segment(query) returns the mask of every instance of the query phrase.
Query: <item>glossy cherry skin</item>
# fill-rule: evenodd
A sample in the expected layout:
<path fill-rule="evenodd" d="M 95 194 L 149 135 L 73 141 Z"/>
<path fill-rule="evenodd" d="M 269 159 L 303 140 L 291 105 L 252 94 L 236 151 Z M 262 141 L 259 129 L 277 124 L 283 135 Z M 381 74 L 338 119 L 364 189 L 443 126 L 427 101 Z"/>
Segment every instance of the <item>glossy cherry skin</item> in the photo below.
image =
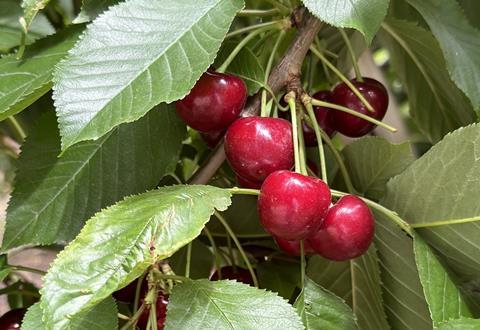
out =
<path fill-rule="evenodd" d="M 225 131 L 214 131 L 212 132 L 201 132 L 200 135 L 202 139 L 206 144 L 211 149 L 215 148 L 218 143 L 223 137 L 225 133 Z"/>
<path fill-rule="evenodd" d="M 254 285 L 252 276 L 251 275 L 249 271 L 249 270 L 243 268 L 237 267 L 236 268 L 236 273 L 235 271 L 233 267 L 234 266 L 225 266 L 221 268 L 221 278 L 224 279 L 235 280 L 239 282 L 241 282 L 245 284 Z M 210 280 L 215 281 L 219 280 L 219 276 L 218 271 L 215 271 L 210 278 Z"/>
<path fill-rule="evenodd" d="M 348 195 L 343 197 L 329 210 L 325 219 L 318 232 L 309 238 L 309 243 L 316 252 L 327 259 L 338 261 L 343 261 L 358 257 L 367 251 L 374 237 L 374 218 L 368 206 L 359 198 L 353 195 Z"/>
<path fill-rule="evenodd" d="M 261 182 L 270 174 L 278 170 L 286 170 L 292 168 L 294 161 L 292 133 L 292 127 L 290 123 L 283 119 L 275 118 L 250 117 L 238 119 L 229 127 L 225 136 L 225 150 L 227 159 L 230 165 L 236 174 L 248 180 L 255 182 Z"/>
<path fill-rule="evenodd" d="M 321 129 L 330 137 L 334 136 L 336 129 L 335 131 L 334 125 L 332 121 L 332 115 L 336 111 L 326 107 L 314 106 L 314 111 L 316 119 Z M 313 96 L 313 98 L 323 101 L 332 103 L 332 92 L 325 90 L 316 92 Z"/>
<path fill-rule="evenodd" d="M 261 223 L 266 231 L 276 237 L 288 240 L 300 240 L 305 238 L 318 230 L 323 221 L 331 202 L 331 193 L 326 183 L 317 178 L 306 176 L 290 171 L 277 171 L 266 178 L 261 188 L 258 200 L 258 209 Z"/>
<path fill-rule="evenodd" d="M 26 312 L 26 309 L 22 308 L 20 309 L 14 309 L 7 312 L 0 317 L 0 329 L 3 330 L 19 330 L 24 316 Z"/>
<path fill-rule="evenodd" d="M 169 297 L 168 295 L 161 292 L 159 292 L 157 296 L 157 300 L 155 305 L 156 309 L 157 326 L 158 330 L 164 329 L 165 322 Z M 145 309 L 138 319 L 137 326 L 140 330 L 145 330 L 147 327 L 150 310 L 149 309 Z"/>
<path fill-rule="evenodd" d="M 239 187 L 251 189 L 260 189 L 262 184 L 262 182 L 258 182 L 249 180 L 242 177 L 238 175 L 236 175 L 236 179 Z"/>
<path fill-rule="evenodd" d="M 363 78 L 364 82 L 359 82 L 355 79 L 350 80 L 370 104 L 372 105 L 374 112 L 369 111 L 361 101 L 346 84 L 342 83 L 335 87 L 332 94 L 332 99 L 333 103 L 349 108 L 378 120 L 382 120 L 387 110 L 388 104 L 388 93 L 384 86 L 376 80 L 369 78 Z M 337 131 L 349 137 L 360 137 L 366 135 L 374 129 L 376 125 L 362 119 L 341 111 L 332 111 L 332 121 Z"/>
<path fill-rule="evenodd" d="M 176 102 L 176 110 L 185 123 L 196 130 L 204 132 L 216 131 L 220 131 L 225 129 L 236 119 L 243 108 L 247 97 L 247 90 L 244 81 L 236 76 L 230 74 L 218 73 L 209 70 L 202 75 L 188 95 Z"/>
<path fill-rule="evenodd" d="M 293 256 L 300 256 L 301 252 L 300 241 L 292 240 L 286 240 L 281 238 L 275 237 L 274 239 L 277 244 L 280 248 L 283 251 L 287 254 Z M 315 254 L 315 252 L 308 242 L 308 240 L 304 240 L 304 252 L 306 256 Z"/>

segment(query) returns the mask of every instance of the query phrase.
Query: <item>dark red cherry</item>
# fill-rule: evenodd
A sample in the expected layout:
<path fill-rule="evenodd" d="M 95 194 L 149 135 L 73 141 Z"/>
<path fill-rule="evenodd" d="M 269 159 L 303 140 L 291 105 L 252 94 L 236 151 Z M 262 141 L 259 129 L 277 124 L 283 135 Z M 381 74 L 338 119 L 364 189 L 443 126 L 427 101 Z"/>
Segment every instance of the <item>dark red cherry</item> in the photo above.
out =
<path fill-rule="evenodd" d="M 358 257 L 367 251 L 374 237 L 374 218 L 368 206 L 359 198 L 353 195 L 348 195 L 343 197 L 329 210 L 325 219 L 318 232 L 309 238 L 309 243 L 314 250 L 319 254 L 324 257 L 331 260 L 342 261 Z"/>
<path fill-rule="evenodd" d="M 239 77 L 229 74 L 213 72 L 209 70 L 202 75 L 188 95 L 176 102 L 176 108 L 178 113 L 185 123 L 196 130 L 204 132 L 216 131 L 220 131 L 225 129 L 236 119 L 243 108 L 247 97 L 247 90 L 244 82 Z"/>
<path fill-rule="evenodd" d="M 215 148 L 218 143 L 223 137 L 225 133 L 225 131 L 214 131 L 212 132 L 201 132 L 200 135 L 202 139 L 206 144 L 211 149 Z"/>
<path fill-rule="evenodd" d="M 168 295 L 161 292 L 159 292 L 157 296 L 157 300 L 155 305 L 156 309 L 157 327 L 158 330 L 164 329 L 165 322 L 167 310 L 168 301 L 169 297 Z M 146 308 L 140 316 L 137 323 L 137 327 L 141 330 L 145 330 L 147 327 L 149 317 L 150 309 Z"/>
<path fill-rule="evenodd" d="M 283 250 L 286 254 L 294 256 L 300 256 L 301 252 L 300 241 L 292 240 L 286 240 L 281 238 L 275 237 L 274 238 L 274 239 L 279 247 Z M 310 255 L 315 254 L 315 252 L 310 245 L 307 239 L 304 242 L 304 251 L 305 255 Z"/>
<path fill-rule="evenodd" d="M 236 280 L 236 281 L 251 285 L 253 285 L 253 279 L 249 271 L 249 270 L 243 268 L 237 267 L 236 266 L 236 271 L 233 266 L 226 266 L 221 268 L 221 278 L 224 279 Z M 210 278 L 210 280 L 215 281 L 219 280 L 219 276 L 218 271 L 215 271 Z"/>
<path fill-rule="evenodd" d="M 382 120 L 387 110 L 388 104 L 388 93 L 384 86 L 376 80 L 369 78 L 363 78 L 364 82 L 359 82 L 355 79 L 350 80 L 370 104 L 373 108 L 374 112 L 369 111 L 361 101 L 344 82 L 334 87 L 332 98 L 333 103 L 349 108 L 378 120 Z M 360 137 L 366 135 L 374 129 L 376 125 L 347 113 L 340 111 L 332 111 L 332 121 L 337 131 L 349 137 Z"/>
<path fill-rule="evenodd" d="M 266 178 L 261 188 L 258 200 L 258 209 L 261 222 L 265 230 L 276 237 L 288 240 L 300 240 L 305 238 L 318 230 L 323 221 L 331 202 L 331 195 L 330 190 L 325 182 L 317 178 L 306 176 L 290 171 L 277 171 Z"/>
<path fill-rule="evenodd" d="M 114 292 L 112 295 L 116 300 L 127 303 L 131 303 L 134 301 L 137 284 L 138 280 L 134 280 L 129 284 L 125 287 L 119 290 Z M 141 285 L 140 297 L 144 297 L 146 294 L 148 290 L 148 283 L 145 279 Z"/>
<path fill-rule="evenodd" d="M 22 320 L 26 312 L 26 309 L 22 308 L 20 309 L 14 309 L 7 312 L 0 317 L 0 329 L 3 330 L 19 330 L 22 322 Z"/>
<path fill-rule="evenodd" d="M 287 120 L 276 118 L 252 117 L 237 119 L 228 129 L 225 138 L 225 150 L 227 159 L 234 172 L 245 179 L 256 182 L 261 182 L 270 174 L 278 170 L 289 169 L 294 165 L 292 130 L 291 124 Z"/>
<path fill-rule="evenodd" d="M 262 182 L 258 182 L 249 180 L 242 177 L 238 175 L 236 175 L 236 179 L 239 187 L 251 189 L 260 189 L 262 184 Z"/>
<path fill-rule="evenodd" d="M 321 129 L 330 137 L 331 137 L 335 134 L 335 130 L 334 125 L 332 121 L 332 114 L 336 111 L 326 107 L 316 106 L 314 109 L 315 116 L 318 123 Z M 323 101 L 332 103 L 332 92 L 325 90 L 321 90 L 323 91 L 319 91 L 313 95 L 313 98 Z"/>

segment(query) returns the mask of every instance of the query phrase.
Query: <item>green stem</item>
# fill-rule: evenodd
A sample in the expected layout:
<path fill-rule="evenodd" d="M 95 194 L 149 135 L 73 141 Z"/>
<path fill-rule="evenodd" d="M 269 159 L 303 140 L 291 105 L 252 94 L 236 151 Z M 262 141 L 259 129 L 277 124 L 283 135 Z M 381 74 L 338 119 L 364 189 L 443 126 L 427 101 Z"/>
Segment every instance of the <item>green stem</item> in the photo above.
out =
<path fill-rule="evenodd" d="M 238 238 L 247 239 L 255 239 L 268 238 L 272 236 L 268 234 L 254 234 L 250 235 L 244 234 L 245 235 L 240 234 L 236 234 Z M 229 235 L 226 235 L 222 233 L 212 233 L 212 237 L 218 237 L 225 238 Z"/>
<path fill-rule="evenodd" d="M 185 275 L 185 277 L 189 278 L 190 276 L 191 261 L 192 247 L 192 243 L 190 242 L 187 246 L 186 264 Z"/>
<path fill-rule="evenodd" d="M 326 162 L 322 139 L 321 130 L 316 119 L 313 108 L 312 103 L 307 100 L 304 100 L 304 104 L 311 122 L 313 126 L 318 143 L 318 147 L 320 160 L 321 174 L 322 180 L 326 183 L 328 183 L 328 179 L 326 166 Z"/>
<path fill-rule="evenodd" d="M 256 275 L 250 262 L 244 250 L 235 234 L 227 222 L 219 212 L 215 211 L 215 215 L 224 227 L 233 240 L 247 267 L 253 280 L 255 286 L 258 287 L 258 281 Z"/>
<path fill-rule="evenodd" d="M 260 192 L 256 189 L 241 188 L 235 187 L 234 187 L 226 189 L 229 191 L 233 194 L 240 195 L 249 195 L 258 196 Z"/>
<path fill-rule="evenodd" d="M 351 115 L 358 117 L 376 125 L 392 132 L 396 132 L 398 130 L 397 129 L 391 126 L 373 118 L 367 115 L 363 114 L 351 109 L 332 103 L 319 100 L 315 99 L 311 99 L 312 105 L 325 107 L 340 111 L 345 112 Z"/>
<path fill-rule="evenodd" d="M 135 292 L 134 303 L 133 310 L 136 311 L 137 311 L 138 305 L 140 300 L 140 296 L 143 282 L 146 275 L 146 273 L 145 273 L 137 279 L 137 280 Z"/>
<path fill-rule="evenodd" d="M 266 85 L 268 84 L 268 80 L 273 64 L 279 45 L 284 37 L 286 33 L 286 31 L 282 29 L 279 33 L 269 57 L 265 71 L 264 80 L 264 84 Z"/>
<path fill-rule="evenodd" d="M 155 299 L 154 298 L 150 307 L 149 318 L 150 326 L 147 325 L 147 329 L 158 330 L 157 318 L 156 315 L 157 311 L 156 306 L 156 296 Z"/>
<path fill-rule="evenodd" d="M 286 97 L 288 100 L 288 104 L 290 108 L 291 113 L 292 129 L 293 142 L 294 152 L 294 156 L 295 170 L 297 173 L 301 173 L 301 169 L 299 153 L 298 135 L 297 120 L 296 107 L 296 103 L 294 93 L 288 93 Z"/>
<path fill-rule="evenodd" d="M 0 293 L 0 295 L 6 294 L 11 295 L 16 294 L 31 297 L 40 298 L 40 294 L 39 294 L 36 292 L 25 290 L 10 290 L 12 291 L 4 292 Z"/>
<path fill-rule="evenodd" d="M 123 314 L 119 313 L 117 313 L 117 317 L 118 319 L 127 320 L 127 321 L 131 319 L 127 316 Z"/>
<path fill-rule="evenodd" d="M 297 131 L 299 146 L 300 169 L 300 170 L 303 175 L 308 175 L 307 167 L 306 163 L 305 146 L 303 131 L 302 120 L 301 112 L 297 113 L 297 125 Z"/>
<path fill-rule="evenodd" d="M 46 272 L 41 270 L 28 267 L 24 266 L 16 265 L 9 265 L 10 268 L 15 271 L 24 271 L 38 274 L 42 275 L 42 276 L 46 274 Z"/>
<path fill-rule="evenodd" d="M 242 28 L 236 30 L 229 33 L 225 36 L 225 39 L 227 39 L 237 35 L 252 31 L 259 29 L 262 29 L 267 27 L 272 28 L 276 25 L 283 21 L 279 20 L 274 20 L 276 21 L 272 21 L 249 26 Z"/>
<path fill-rule="evenodd" d="M 274 6 L 276 8 L 281 12 L 283 13 L 287 13 L 290 12 L 290 8 L 289 8 L 286 6 L 275 0 L 265 0 L 265 2 L 267 2 Z"/>
<path fill-rule="evenodd" d="M 367 205 L 378 211 L 386 216 L 386 217 L 397 225 L 413 238 L 413 231 L 411 225 L 399 217 L 397 213 L 375 202 L 363 197 L 359 196 Z M 349 194 L 335 190 L 331 190 L 332 196 L 338 197 L 342 197 Z"/>
<path fill-rule="evenodd" d="M 305 258 L 304 244 L 304 240 L 300 240 L 301 263 L 300 268 L 301 266 L 301 288 L 303 289 L 305 285 L 305 269 L 306 265 Z"/>
<path fill-rule="evenodd" d="M 347 47 L 350 57 L 351 57 L 352 65 L 354 69 L 356 77 L 358 82 L 363 82 L 363 78 L 360 71 L 355 53 L 351 44 L 350 40 L 347 35 L 343 29 L 339 29 L 339 31 Z"/>
<path fill-rule="evenodd" d="M 355 86 L 351 83 L 349 79 L 342 74 L 322 53 L 313 46 L 311 46 L 310 49 L 320 60 L 326 64 L 328 68 L 334 72 L 352 91 L 360 100 L 366 107 L 370 112 L 374 112 L 373 108 L 370 104 Z"/>
<path fill-rule="evenodd" d="M 7 118 L 7 119 L 13 127 L 15 131 L 21 139 L 22 141 L 25 140 L 26 136 L 25 130 L 24 130 L 22 126 L 16 119 L 13 115 L 8 117 Z"/>
<path fill-rule="evenodd" d="M 126 330 L 131 328 L 136 323 L 143 312 L 146 306 L 145 307 L 145 303 L 144 302 L 130 319 L 120 330 Z"/>
<path fill-rule="evenodd" d="M 474 216 L 476 217 L 447 220 L 436 221 L 425 223 L 421 223 L 411 224 L 410 226 L 413 228 L 426 228 L 442 226 L 451 225 L 461 224 L 473 222 L 480 221 L 480 216 Z"/>
<path fill-rule="evenodd" d="M 265 10 L 249 9 L 245 9 L 238 12 L 237 16 L 246 17 L 254 16 L 255 17 L 265 17 L 278 15 L 280 12 L 278 8 L 274 8 L 272 9 Z"/>
<path fill-rule="evenodd" d="M 267 117 L 267 113 L 266 108 L 267 110 L 267 94 L 266 90 L 262 90 L 261 97 L 261 107 L 260 116 L 263 117 Z"/>
<path fill-rule="evenodd" d="M 183 276 L 177 275 L 165 274 L 156 269 L 155 268 L 153 273 L 156 278 L 161 278 L 159 279 L 178 281 L 183 282 L 187 282 L 192 281 L 191 279 Z"/>
<path fill-rule="evenodd" d="M 218 250 L 215 242 L 213 237 L 207 227 L 204 227 L 204 231 L 212 247 L 214 258 L 214 265 L 219 275 L 219 279 L 221 279 L 220 262 L 220 258 Z"/>

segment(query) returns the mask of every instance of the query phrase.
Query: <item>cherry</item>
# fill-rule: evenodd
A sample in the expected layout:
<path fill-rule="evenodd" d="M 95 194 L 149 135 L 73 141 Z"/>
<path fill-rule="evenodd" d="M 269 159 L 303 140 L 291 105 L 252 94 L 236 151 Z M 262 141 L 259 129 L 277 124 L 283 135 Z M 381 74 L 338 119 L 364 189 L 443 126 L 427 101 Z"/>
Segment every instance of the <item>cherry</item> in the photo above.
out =
<path fill-rule="evenodd" d="M 20 329 L 21 323 L 24 316 L 26 312 L 26 309 L 22 308 L 18 309 L 14 309 L 7 312 L 0 317 L 0 329 L 5 330 L 16 330 Z"/>
<path fill-rule="evenodd" d="M 305 146 L 309 147 L 313 147 L 317 145 L 317 141 L 314 129 L 308 125 L 305 121 L 302 121 L 302 130 L 304 138 Z M 291 116 L 289 111 L 279 111 L 279 114 L 278 112 L 279 117 L 283 119 L 290 120 Z M 282 98 L 281 102 L 279 103 L 287 105 L 286 104 Z"/>
<path fill-rule="evenodd" d="M 166 318 L 167 308 L 169 297 L 168 295 L 161 292 L 158 292 L 156 304 L 155 303 L 156 310 L 157 326 L 158 330 L 164 329 L 165 320 Z M 137 327 L 141 330 L 147 329 L 147 327 L 150 311 L 147 307 L 140 316 L 137 323 Z"/>
<path fill-rule="evenodd" d="M 221 278 L 224 279 L 236 280 L 245 284 L 254 285 L 252 276 L 251 275 L 249 271 L 249 270 L 243 268 L 237 267 L 236 268 L 236 272 L 233 266 L 225 266 L 221 268 Z M 219 280 L 219 276 L 218 271 L 215 271 L 210 278 L 210 280 L 215 281 Z"/>
<path fill-rule="evenodd" d="M 119 290 L 114 292 L 112 295 L 116 300 L 127 303 L 131 303 L 134 301 L 137 284 L 138 280 L 134 280 L 129 284 L 125 287 Z M 148 290 L 148 282 L 144 279 L 141 285 L 140 297 L 144 297 Z"/>
<path fill-rule="evenodd" d="M 320 106 L 315 106 L 314 111 L 316 119 L 320 127 L 329 137 L 333 136 L 335 132 L 335 128 L 334 124 L 332 120 L 332 116 L 335 111 L 329 108 Z M 332 103 L 332 93 L 326 90 L 322 90 L 314 94 L 313 97 L 318 100 Z M 316 136 L 315 139 L 316 142 Z"/>
<path fill-rule="evenodd" d="M 236 120 L 228 129 L 225 138 L 225 150 L 227 159 L 234 172 L 245 179 L 256 182 L 261 182 L 270 174 L 278 170 L 288 169 L 292 168 L 294 161 L 293 151 L 292 128 L 291 124 L 287 120 L 276 118 L 249 117 Z"/>
<path fill-rule="evenodd" d="M 279 247 L 287 254 L 294 256 L 300 256 L 301 252 L 300 241 L 292 240 L 286 240 L 281 238 L 275 237 L 274 239 Z M 304 244 L 304 251 L 305 255 L 310 255 L 315 254 L 315 252 L 310 245 L 309 241 L 305 239 Z"/>
<path fill-rule="evenodd" d="M 328 210 L 331 200 L 331 193 L 326 183 L 317 178 L 306 176 L 290 171 L 278 171 L 268 176 L 261 188 L 258 200 L 258 209 L 261 223 L 266 231 L 276 237 L 288 240 L 300 240 L 305 238 L 318 230 Z"/>
<path fill-rule="evenodd" d="M 208 147 L 212 149 L 215 148 L 219 141 L 221 140 L 225 133 L 225 131 L 221 130 L 223 131 L 202 132 L 200 134 L 201 137 Z"/>
<path fill-rule="evenodd" d="M 258 182 L 249 180 L 242 177 L 238 175 L 236 175 L 236 179 L 239 187 L 251 189 L 260 189 L 262 184 L 262 182 Z"/>
<path fill-rule="evenodd" d="M 219 131 L 226 129 L 238 116 L 245 104 L 247 96 L 247 90 L 244 82 L 238 77 L 230 74 L 220 73 L 209 70 L 202 75 L 188 95 L 181 100 L 176 102 L 176 109 L 181 118 L 190 126 L 195 129 L 202 132 Z"/>
<path fill-rule="evenodd" d="M 375 119 L 379 120 L 383 119 L 388 107 L 388 94 L 386 89 L 381 83 L 374 79 L 370 78 L 363 78 L 364 82 L 360 82 L 355 79 L 350 80 L 353 84 L 373 107 L 374 112 L 369 111 L 361 101 L 344 82 L 334 87 L 332 98 L 333 103 L 349 108 L 355 111 L 369 116 Z M 332 120 L 337 131 L 349 137 L 361 137 L 372 131 L 376 125 L 347 113 L 340 111 L 332 111 Z"/>
<path fill-rule="evenodd" d="M 342 261 L 354 258 L 359 256 L 366 252 L 373 239 L 374 233 L 374 218 L 368 206 L 359 198 L 353 195 L 346 195 L 339 200 L 328 212 L 326 217 L 318 232 L 309 238 L 309 243 L 314 250 L 319 254 L 324 257 L 331 260 Z"/>

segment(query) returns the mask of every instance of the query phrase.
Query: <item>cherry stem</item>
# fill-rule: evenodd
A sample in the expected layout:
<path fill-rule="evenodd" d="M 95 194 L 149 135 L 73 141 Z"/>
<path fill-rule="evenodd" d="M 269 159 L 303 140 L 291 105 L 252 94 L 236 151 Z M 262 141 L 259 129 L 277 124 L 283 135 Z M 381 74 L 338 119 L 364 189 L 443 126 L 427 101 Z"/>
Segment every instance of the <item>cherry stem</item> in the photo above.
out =
<path fill-rule="evenodd" d="M 248 32 L 259 29 L 267 27 L 273 28 L 273 26 L 283 21 L 281 20 L 274 20 L 276 21 L 272 21 L 249 26 L 242 28 L 238 29 L 227 34 L 226 33 L 225 39 L 231 38 L 231 37 Z"/>
<path fill-rule="evenodd" d="M 311 101 L 308 96 L 302 96 L 302 101 L 303 101 L 309 117 L 310 117 L 310 121 L 313 126 L 316 137 L 317 138 L 320 161 L 321 172 L 322 180 L 326 183 L 328 183 L 328 179 L 326 165 L 325 154 L 323 146 L 322 137 L 321 133 L 322 129 L 320 128 L 316 119 Z"/>
<path fill-rule="evenodd" d="M 124 330 L 131 329 L 132 326 L 135 325 L 138 320 L 146 307 L 145 303 L 142 303 L 142 304 L 130 319 L 120 330 Z"/>
<path fill-rule="evenodd" d="M 268 60 L 267 65 L 265 71 L 264 80 L 264 84 L 268 86 L 268 78 L 270 75 L 273 64 L 278 48 L 286 33 L 286 32 L 283 28 L 279 33 L 276 40 Z"/>
<path fill-rule="evenodd" d="M 357 60 L 356 56 L 349 38 L 344 30 L 345 29 L 339 29 L 339 31 L 347 47 L 347 49 L 351 58 L 353 68 L 354 68 L 355 73 L 357 81 L 362 82 L 363 82 L 363 78 L 360 71 Z"/>
<path fill-rule="evenodd" d="M 300 173 L 301 173 L 301 169 L 299 151 L 298 135 L 297 120 L 296 107 L 295 94 L 294 92 L 290 92 L 284 97 L 287 102 L 290 108 L 291 113 L 292 129 L 293 142 L 294 154 L 295 172 Z"/>
<path fill-rule="evenodd" d="M 181 282 L 188 282 L 192 281 L 191 279 L 183 276 L 170 274 L 165 274 L 161 272 L 157 269 L 152 269 L 152 272 L 155 279 L 159 279 L 176 281 Z"/>
<path fill-rule="evenodd" d="M 205 226 L 203 230 L 204 230 L 205 234 L 207 237 L 209 241 L 213 251 L 214 257 L 214 264 L 215 268 L 217 271 L 219 276 L 218 276 L 221 281 L 222 277 L 221 279 L 220 262 L 220 256 L 218 251 L 217 246 L 215 242 L 213 237 L 207 227 Z"/>
<path fill-rule="evenodd" d="M 249 9 L 245 9 L 238 12 L 237 16 L 246 17 L 254 16 L 255 17 L 265 17 L 278 15 L 280 12 L 278 8 L 273 8 L 271 9 L 265 10 Z"/>
<path fill-rule="evenodd" d="M 262 117 L 266 117 L 267 115 L 267 94 L 266 90 L 262 90 L 261 97 L 261 107 L 260 116 Z"/>
<path fill-rule="evenodd" d="M 147 325 L 147 329 L 158 330 L 157 320 L 156 315 L 156 294 L 154 298 L 152 301 L 151 306 L 150 304 L 149 319 Z"/>
<path fill-rule="evenodd" d="M 264 0 L 267 2 L 271 4 L 281 12 L 283 13 L 287 13 L 291 11 L 290 10 L 289 8 L 278 1 L 274 0 Z"/>
<path fill-rule="evenodd" d="M 119 313 L 117 313 L 117 317 L 118 319 L 127 320 L 127 321 L 131 319 L 127 316 L 123 314 Z"/>
<path fill-rule="evenodd" d="M 358 117 L 376 125 L 385 129 L 393 133 L 397 131 L 397 129 L 387 124 L 373 118 L 369 116 L 358 112 L 349 108 L 340 105 L 315 99 L 311 99 L 311 101 L 313 105 L 325 107 L 340 111 L 345 112 L 356 117 Z"/>
<path fill-rule="evenodd" d="M 336 68 L 323 54 L 312 45 L 311 44 L 310 49 L 317 57 L 319 57 L 322 62 L 340 78 L 352 91 L 360 100 L 366 107 L 368 111 L 373 112 L 375 112 L 373 108 L 370 104 L 360 92 L 351 82 L 351 81 Z"/>
<path fill-rule="evenodd" d="M 6 118 L 8 119 L 7 120 L 11 125 L 14 129 L 17 134 L 20 138 L 21 141 L 24 141 L 27 135 L 26 135 L 25 131 L 20 123 L 16 119 L 14 116 L 10 116 Z"/>
<path fill-rule="evenodd" d="M 308 175 L 307 166 L 306 167 L 305 145 L 303 131 L 302 121 L 302 117 L 300 112 L 298 112 L 297 115 L 297 127 L 297 131 L 299 146 L 300 169 L 303 175 Z"/>
<path fill-rule="evenodd" d="M 227 190 L 233 194 L 240 195 L 251 195 L 258 196 L 259 194 L 259 190 L 255 189 L 241 188 L 237 187 L 233 187 L 231 188 L 227 188 Z"/>
<path fill-rule="evenodd" d="M 254 285 L 254 286 L 258 287 L 258 280 L 251 264 L 245 252 L 238 239 L 226 220 L 225 219 L 219 212 L 215 211 L 215 215 L 224 227 L 234 242 L 248 269 L 252 278 Z"/>
<path fill-rule="evenodd" d="M 303 290 L 305 283 L 305 270 L 306 264 L 305 257 L 304 244 L 304 240 L 300 240 L 301 264 L 301 286 Z"/>
<path fill-rule="evenodd" d="M 186 264 L 185 273 L 185 277 L 189 278 L 190 276 L 191 261 L 192 249 L 192 242 L 190 242 L 187 246 Z"/>
<path fill-rule="evenodd" d="M 135 290 L 134 303 L 133 310 L 135 311 L 137 310 L 140 299 L 140 295 L 142 286 L 142 284 L 146 275 L 145 273 L 137 279 L 137 281 Z"/>
<path fill-rule="evenodd" d="M 399 217 L 397 213 L 375 202 L 363 197 L 357 196 L 360 198 L 369 206 L 373 208 L 386 216 L 386 217 L 397 225 L 413 238 L 413 231 L 411 225 Z M 347 193 L 331 189 L 332 196 L 338 197 L 342 197 L 349 194 Z"/>
<path fill-rule="evenodd" d="M 233 268 L 234 273 L 237 273 L 237 269 L 236 262 L 233 252 L 232 244 L 232 240 L 230 236 L 229 234 L 228 236 L 228 232 L 226 232 L 226 236 L 228 252 L 230 260 L 231 260 L 231 264 Z"/>
<path fill-rule="evenodd" d="M 410 226 L 413 228 L 426 228 L 442 226 L 461 224 L 473 222 L 480 221 L 480 216 L 475 216 L 475 217 L 456 219 L 446 220 L 427 222 L 429 223 L 421 223 L 411 224 Z"/>
<path fill-rule="evenodd" d="M 45 276 L 46 272 L 41 270 L 24 266 L 18 265 L 10 265 L 6 266 L 9 267 L 14 271 L 22 271 L 39 274 L 43 276 L 44 274 Z"/>

